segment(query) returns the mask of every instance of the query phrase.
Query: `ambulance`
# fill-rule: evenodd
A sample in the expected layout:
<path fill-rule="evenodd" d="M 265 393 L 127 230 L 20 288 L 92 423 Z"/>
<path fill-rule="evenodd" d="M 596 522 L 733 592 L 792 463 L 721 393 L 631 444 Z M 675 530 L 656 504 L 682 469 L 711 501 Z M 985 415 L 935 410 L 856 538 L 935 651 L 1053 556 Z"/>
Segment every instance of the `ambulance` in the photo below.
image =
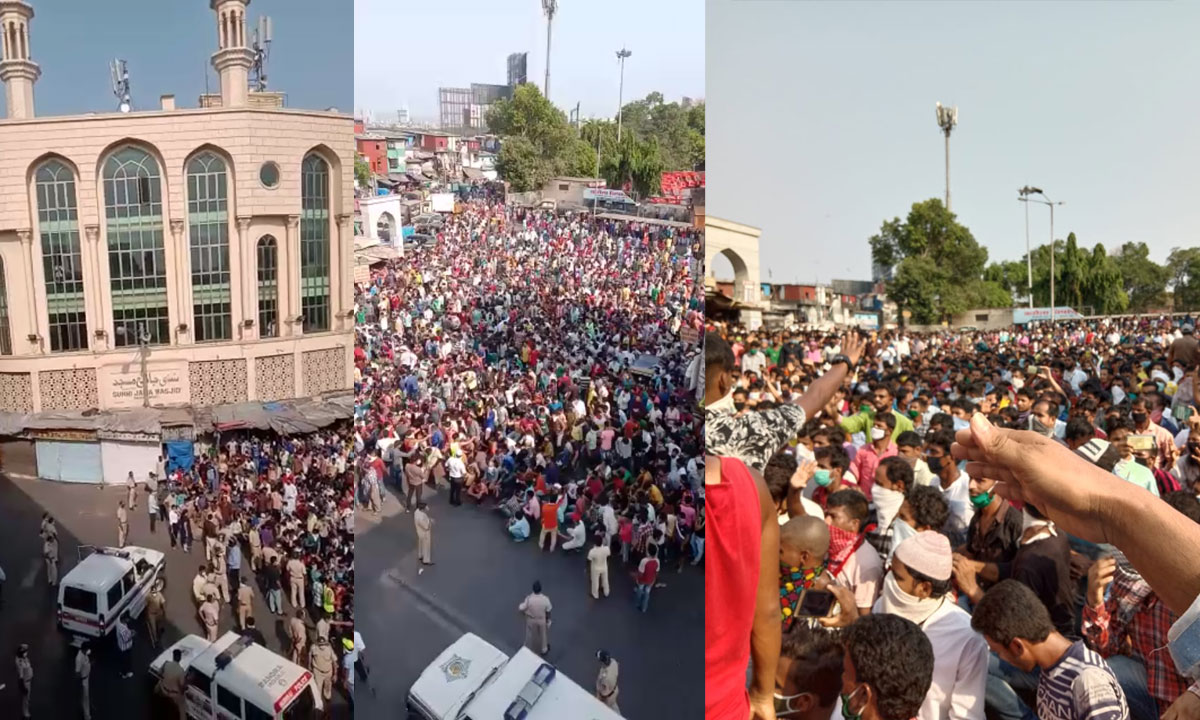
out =
<path fill-rule="evenodd" d="M 152 589 L 157 583 L 161 588 L 165 583 L 165 556 L 162 552 L 148 548 L 129 546 L 123 548 L 80 546 L 80 562 L 62 578 L 58 588 L 57 609 L 57 626 L 72 637 L 74 645 L 85 639 L 103 638 L 114 631 L 118 619 L 127 610 L 133 619 L 140 617 Z"/>
<path fill-rule="evenodd" d="M 152 694 L 161 677 L 164 665 L 173 658 L 174 649 L 182 652 L 180 663 L 186 674 L 186 712 L 192 720 L 315 720 L 323 711 L 323 704 L 312 674 L 304 668 L 231 630 L 211 644 L 198 635 L 187 635 L 158 656 L 149 666 L 149 682 Z M 166 699 L 158 693 L 153 702 L 162 705 Z"/>
<path fill-rule="evenodd" d="M 429 664 L 409 690 L 406 703 L 409 720 L 617 720 L 622 717 L 525 646 L 510 657 L 478 636 L 469 633 L 462 636 Z"/>

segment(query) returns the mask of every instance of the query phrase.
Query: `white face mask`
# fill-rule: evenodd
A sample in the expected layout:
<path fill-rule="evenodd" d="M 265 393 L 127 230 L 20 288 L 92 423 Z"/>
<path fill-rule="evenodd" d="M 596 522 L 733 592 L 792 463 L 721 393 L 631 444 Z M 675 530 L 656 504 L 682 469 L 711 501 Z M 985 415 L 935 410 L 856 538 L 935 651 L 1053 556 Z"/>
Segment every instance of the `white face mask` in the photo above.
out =
<path fill-rule="evenodd" d="M 895 549 L 905 540 L 917 534 L 917 531 L 902 519 L 896 518 L 892 524 L 892 540 L 887 560 L 886 566 L 891 564 L 892 555 Z"/>
<path fill-rule="evenodd" d="M 873 427 L 871 431 L 871 436 L 872 440 L 881 440 L 885 436 L 886 432 L 883 428 Z"/>
<path fill-rule="evenodd" d="M 898 585 L 893 573 L 889 572 L 885 577 L 880 601 L 883 612 L 903 617 L 919 625 L 928 619 L 941 605 L 946 597 L 921 599 L 906 592 Z"/>
<path fill-rule="evenodd" d="M 873 487 L 872 494 L 877 510 L 878 525 L 882 528 L 888 527 L 892 522 L 905 499 L 904 493 L 886 488 L 877 484 Z"/>
<path fill-rule="evenodd" d="M 1056 536 L 1057 532 L 1052 522 L 1048 520 L 1036 518 L 1026 510 L 1022 510 L 1022 538 L 1032 528 L 1039 529 L 1030 536 L 1028 540 L 1022 540 L 1020 545 L 1024 545 L 1047 536 Z"/>

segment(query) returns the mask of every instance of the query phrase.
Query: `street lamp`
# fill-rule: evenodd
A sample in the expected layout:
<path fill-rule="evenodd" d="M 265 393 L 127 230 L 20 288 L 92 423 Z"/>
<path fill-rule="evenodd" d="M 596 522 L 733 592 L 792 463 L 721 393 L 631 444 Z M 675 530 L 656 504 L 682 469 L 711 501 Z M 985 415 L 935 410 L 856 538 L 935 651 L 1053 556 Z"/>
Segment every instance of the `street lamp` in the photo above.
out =
<path fill-rule="evenodd" d="M 1054 261 L 1055 251 L 1054 228 L 1054 207 L 1064 205 L 1063 201 L 1055 202 L 1051 201 L 1041 189 L 1033 188 L 1028 188 L 1032 193 L 1041 195 L 1043 199 L 1039 200 L 1027 198 L 1021 198 L 1021 200 L 1026 202 L 1033 201 L 1050 207 L 1050 322 L 1054 324 L 1056 315 L 1055 306 L 1055 280 Z"/>
<path fill-rule="evenodd" d="M 946 209 L 950 210 L 950 175 L 949 142 L 952 129 L 957 125 L 958 112 L 957 107 L 952 108 L 943 106 L 939 101 L 936 105 L 937 121 L 945 137 L 945 155 Z"/>
<path fill-rule="evenodd" d="M 1028 185 L 1018 190 L 1019 200 L 1025 203 L 1025 228 L 1027 252 L 1027 272 L 1028 306 L 1033 308 L 1032 287 L 1032 260 L 1029 235 L 1029 222 L 1027 196 L 1031 194 L 1040 194 L 1042 190 Z"/>
<path fill-rule="evenodd" d="M 140 364 L 143 398 L 143 407 L 150 407 L 149 399 L 148 360 L 150 342 L 152 338 L 145 323 L 137 323 L 136 340 L 139 346 L 141 360 Z M 123 325 L 116 328 L 116 333 L 123 337 L 132 333 Z"/>
<path fill-rule="evenodd" d="M 616 56 L 619 61 L 620 67 L 619 101 L 618 104 L 618 129 L 617 142 L 620 143 L 622 124 L 623 84 L 623 72 L 625 59 L 631 56 L 632 52 L 623 47 L 622 49 L 616 52 Z"/>

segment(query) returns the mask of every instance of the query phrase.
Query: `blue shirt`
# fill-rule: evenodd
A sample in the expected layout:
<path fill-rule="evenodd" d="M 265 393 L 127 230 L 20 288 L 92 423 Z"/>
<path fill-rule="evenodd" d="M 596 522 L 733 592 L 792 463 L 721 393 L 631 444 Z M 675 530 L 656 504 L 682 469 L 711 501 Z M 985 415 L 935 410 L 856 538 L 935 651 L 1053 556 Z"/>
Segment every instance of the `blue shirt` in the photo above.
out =
<path fill-rule="evenodd" d="M 1112 671 L 1100 655 L 1085 646 L 1082 641 L 1076 641 L 1053 667 L 1041 671 L 1037 688 L 1037 716 L 1043 720 L 1129 720 L 1129 711 L 1122 689 Z"/>
<path fill-rule="evenodd" d="M 236 544 L 230 546 L 227 552 L 227 566 L 230 571 L 239 571 L 241 564 L 241 552 L 240 547 Z"/>

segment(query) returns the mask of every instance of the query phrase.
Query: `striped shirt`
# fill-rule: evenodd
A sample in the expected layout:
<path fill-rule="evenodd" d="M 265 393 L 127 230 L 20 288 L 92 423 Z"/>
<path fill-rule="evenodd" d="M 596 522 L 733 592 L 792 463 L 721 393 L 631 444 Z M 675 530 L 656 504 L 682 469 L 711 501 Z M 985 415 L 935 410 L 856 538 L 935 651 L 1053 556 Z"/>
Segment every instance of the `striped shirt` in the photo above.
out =
<path fill-rule="evenodd" d="M 116 626 L 116 637 L 119 649 L 122 651 L 127 651 L 131 649 L 134 641 L 134 632 L 123 622 L 118 622 Z"/>
<path fill-rule="evenodd" d="M 1042 720 L 1128 720 L 1129 712 L 1123 692 L 1114 674 L 1100 655 L 1086 646 L 1082 641 L 1076 641 L 1054 666 L 1041 672 L 1037 688 L 1037 716 Z"/>

